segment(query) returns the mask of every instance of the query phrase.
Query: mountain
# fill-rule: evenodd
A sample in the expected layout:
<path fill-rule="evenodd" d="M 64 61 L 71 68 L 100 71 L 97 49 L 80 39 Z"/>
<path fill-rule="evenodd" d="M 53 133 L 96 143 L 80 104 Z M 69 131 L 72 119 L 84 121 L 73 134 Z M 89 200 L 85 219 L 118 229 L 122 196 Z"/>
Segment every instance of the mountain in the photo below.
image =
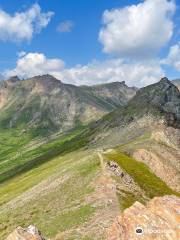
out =
<path fill-rule="evenodd" d="M 65 131 L 79 125 L 89 123 L 90 121 L 98 119 L 118 106 L 127 104 L 128 100 L 135 95 L 137 89 L 128 87 L 123 83 L 115 83 L 104 85 L 103 87 L 99 86 L 89 87 L 79 87 L 69 84 L 65 84 L 49 75 L 42 76 L 37 76 L 30 79 L 20 81 L 17 76 L 0 83 L 0 107 L 1 113 L 0 122 L 0 126 L 5 127 L 19 127 L 27 129 L 33 129 L 38 133 L 53 131 Z"/>
<path fill-rule="evenodd" d="M 180 178 L 179 171 L 180 173 L 180 167 L 179 163 L 180 153 L 179 149 L 180 143 L 179 134 L 180 136 L 180 92 L 168 79 L 164 78 L 157 83 L 146 87 L 139 90 L 135 96 L 130 100 L 126 106 L 119 108 L 105 116 L 91 126 L 92 137 L 90 139 L 90 146 L 99 147 L 109 149 L 119 146 L 120 151 L 125 153 L 137 160 L 142 162 L 149 166 L 151 170 L 173 189 L 180 192 L 179 184 Z M 115 153 L 112 157 L 110 154 L 110 159 L 114 159 L 119 160 Z M 91 136 L 89 132 L 87 135 Z"/>
<path fill-rule="evenodd" d="M 146 206 L 155 197 L 162 197 L 164 205 L 168 204 L 168 195 L 174 195 L 171 199 L 180 197 L 180 166 L 179 162 L 180 156 L 180 129 L 179 120 L 180 94 L 178 88 L 166 78 L 161 79 L 158 83 L 136 90 L 136 95 L 132 96 L 132 88 L 129 92 L 128 102 L 120 100 L 121 90 L 125 88 L 124 83 L 114 83 L 106 85 L 87 87 L 83 86 L 77 87 L 51 81 L 48 85 L 41 81 L 37 88 L 33 87 L 39 80 L 32 79 L 20 81 L 15 77 L 8 82 L 2 83 L 4 100 L 22 95 L 25 102 L 31 95 L 38 95 L 42 100 L 50 92 L 46 101 L 57 96 L 53 89 L 60 91 L 56 85 L 65 87 L 65 97 L 70 88 L 74 94 L 74 88 L 83 95 L 78 105 L 84 101 L 87 106 L 95 104 L 97 111 L 106 109 L 107 113 L 100 118 L 95 116 L 95 120 L 83 126 L 76 125 L 77 127 L 61 133 L 48 130 L 51 125 L 47 125 L 47 135 L 34 135 L 29 120 L 12 126 L 8 129 L 6 124 L 1 121 L 0 137 L 0 238 L 5 239 L 18 226 L 22 226 L 25 230 L 30 225 L 35 225 L 41 230 L 45 239 L 107 239 L 107 229 L 111 230 L 117 216 L 126 216 L 126 210 L 134 220 L 134 209 L 140 211 L 139 218 L 149 213 L 147 222 L 158 221 L 154 212 Z M 11 101 L 3 105 L 0 112 L 9 115 L 11 120 L 14 114 L 19 111 L 17 107 L 19 101 L 19 97 L 12 112 L 8 111 Z M 96 95 L 106 104 L 97 104 Z M 44 106 L 38 109 L 38 119 Z M 29 85 L 34 93 L 29 94 Z M 48 120 L 48 114 L 45 114 L 44 119 Z M 125 227 L 121 221 L 119 227 Z M 119 106 L 115 103 L 120 99 Z M 120 90 L 113 92 L 119 86 Z M 32 104 L 32 110 L 37 105 Z M 9 92 L 14 94 L 8 95 L 7 88 Z M 162 226 L 158 225 L 158 231 Z M 28 86 L 22 88 L 24 84 Z M 88 96 L 88 100 L 83 96 Z M 137 204 L 133 204 L 138 201 L 138 209 Z"/>
<path fill-rule="evenodd" d="M 82 86 L 82 89 L 86 91 L 90 94 L 96 97 L 100 97 L 101 98 L 105 101 L 112 105 L 112 108 L 115 108 L 119 106 L 120 105 L 122 106 L 127 104 L 127 103 L 135 94 L 138 89 L 134 87 L 130 88 L 124 83 L 126 82 L 112 82 L 114 83 L 110 83 L 92 86 Z"/>
<path fill-rule="evenodd" d="M 177 80 L 173 80 L 172 83 L 177 86 L 180 91 L 180 79 L 175 79 Z"/>
<path fill-rule="evenodd" d="M 145 116 L 146 115 L 151 114 L 156 117 L 160 117 L 160 116 L 164 117 L 168 124 L 176 126 L 177 124 L 179 127 L 180 113 L 180 94 L 178 88 L 171 83 L 167 78 L 162 78 L 159 82 L 140 89 L 137 92 L 135 96 L 130 100 L 126 106 L 119 107 L 112 112 L 108 114 L 98 121 L 95 124 L 98 130 L 100 129 L 107 128 L 123 127 L 129 124 L 137 119 Z"/>

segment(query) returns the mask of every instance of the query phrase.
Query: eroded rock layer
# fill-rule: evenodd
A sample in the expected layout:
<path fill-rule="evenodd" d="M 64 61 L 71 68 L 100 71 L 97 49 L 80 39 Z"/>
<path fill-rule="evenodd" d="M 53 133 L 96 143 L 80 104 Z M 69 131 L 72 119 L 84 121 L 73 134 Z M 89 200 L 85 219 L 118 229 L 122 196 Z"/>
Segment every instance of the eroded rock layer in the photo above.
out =
<path fill-rule="evenodd" d="M 110 240 L 140 240 L 138 239 L 149 240 L 155 239 L 162 240 L 176 240 L 180 239 L 180 230 L 179 226 L 180 222 L 180 198 L 173 196 L 166 196 L 162 197 L 157 197 L 150 201 L 148 203 L 146 206 L 138 202 L 137 202 L 132 206 L 124 211 L 122 215 L 118 217 L 107 233 L 107 239 Z"/>

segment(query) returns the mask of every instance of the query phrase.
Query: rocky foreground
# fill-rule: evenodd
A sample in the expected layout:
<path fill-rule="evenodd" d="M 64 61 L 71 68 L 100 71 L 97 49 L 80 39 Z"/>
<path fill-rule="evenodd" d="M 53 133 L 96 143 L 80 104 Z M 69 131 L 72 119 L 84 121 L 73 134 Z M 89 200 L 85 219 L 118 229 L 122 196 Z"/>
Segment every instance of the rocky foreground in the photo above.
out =
<path fill-rule="evenodd" d="M 132 206 L 124 211 L 124 213 L 118 217 L 114 223 L 108 231 L 107 236 L 107 240 L 137 240 L 141 239 L 146 240 L 176 240 L 180 239 L 180 198 L 173 196 L 166 196 L 162 197 L 157 197 L 152 200 L 148 202 L 146 206 L 138 202 L 137 202 Z"/>
<path fill-rule="evenodd" d="M 141 239 L 146 240 L 176 240 L 180 239 L 180 198 L 173 196 L 165 196 L 163 197 L 157 197 L 150 201 L 148 203 L 146 206 L 138 202 L 129 208 L 125 210 L 123 214 L 117 218 L 113 225 L 108 229 L 107 234 L 107 240 L 137 240 Z M 10 234 L 6 240 L 45 240 L 42 236 L 39 230 L 34 226 L 30 226 L 26 229 L 19 227 L 16 230 Z"/>
<path fill-rule="evenodd" d="M 40 231 L 34 226 L 30 225 L 32 226 L 30 226 L 26 229 L 22 228 L 23 227 L 18 227 L 8 236 L 7 240 L 45 240 L 42 236 Z"/>

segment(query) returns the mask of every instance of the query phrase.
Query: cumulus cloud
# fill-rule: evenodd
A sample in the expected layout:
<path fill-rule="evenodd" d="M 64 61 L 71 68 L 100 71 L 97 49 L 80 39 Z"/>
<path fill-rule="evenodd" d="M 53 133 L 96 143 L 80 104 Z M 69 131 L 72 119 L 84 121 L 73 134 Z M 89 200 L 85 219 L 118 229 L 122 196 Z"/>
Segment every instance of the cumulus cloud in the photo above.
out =
<path fill-rule="evenodd" d="M 31 40 L 33 36 L 35 33 L 39 33 L 42 29 L 46 27 L 50 21 L 53 14 L 52 12 L 42 13 L 41 10 L 40 6 L 37 4 L 35 4 L 25 12 L 17 12 L 13 15 L 11 15 L 1 9 L 0 10 L 0 40 L 7 41 L 11 41 L 18 42 L 26 40 L 27 41 Z"/>
<path fill-rule="evenodd" d="M 74 22 L 71 20 L 66 20 L 66 21 L 59 23 L 58 28 L 57 26 L 57 31 L 60 32 L 71 32 L 73 27 L 74 27 Z"/>
<path fill-rule="evenodd" d="M 56 75 L 56 71 L 57 72 L 61 71 L 64 67 L 64 62 L 60 59 L 55 58 L 53 59 L 48 59 L 44 54 L 40 53 L 29 53 L 21 52 L 20 54 L 19 52 L 19 57 L 17 61 L 15 69 L 10 70 L 6 70 L 4 74 L 6 77 L 7 78 L 12 76 L 17 75 L 22 78 L 26 78 L 35 76 L 36 75 L 42 75 L 48 73 L 54 75 Z"/>
<path fill-rule="evenodd" d="M 157 62 L 145 63 L 127 63 L 120 59 L 111 59 L 103 62 L 95 61 L 86 65 L 82 66 L 80 65 L 70 69 L 64 69 L 64 71 L 60 72 L 58 77 L 62 79 L 64 82 L 73 83 L 79 85 L 85 84 L 90 85 L 119 81 L 125 81 L 127 85 L 132 86 L 136 86 L 140 87 L 151 84 L 155 82 L 159 81 L 160 78 L 164 76 L 164 72 L 160 66 Z"/>
<path fill-rule="evenodd" d="M 160 62 L 163 64 L 169 65 L 173 67 L 178 71 L 180 71 L 180 42 L 170 47 L 169 53 L 167 57 L 167 58 L 164 59 Z"/>
<path fill-rule="evenodd" d="M 25 78 L 31 77 L 37 75 L 50 74 L 64 82 L 79 85 L 85 85 L 83 84 L 91 85 L 110 82 L 117 81 L 124 81 L 130 86 L 136 86 L 141 87 L 158 81 L 164 74 L 162 69 L 158 62 L 154 61 L 143 63 L 125 62 L 121 59 L 114 59 L 103 61 L 94 61 L 86 65 L 78 65 L 74 67 L 70 68 L 65 68 L 64 62 L 60 59 L 51 59 L 47 58 L 44 54 L 40 53 L 27 53 L 21 52 L 19 56 L 15 69 L 5 71 L 5 76 L 8 77 L 15 75 Z"/>
<path fill-rule="evenodd" d="M 133 5 L 122 8 L 110 10 L 106 10 L 103 15 L 103 26 L 99 34 L 99 38 L 100 42 L 104 45 L 104 52 L 109 53 L 117 54 L 121 57 L 148 58 L 153 56 L 157 54 L 162 47 L 166 45 L 171 38 L 173 34 L 173 30 L 174 26 L 172 19 L 174 13 L 176 8 L 175 2 L 172 0 L 146 0 L 136 5 Z"/>

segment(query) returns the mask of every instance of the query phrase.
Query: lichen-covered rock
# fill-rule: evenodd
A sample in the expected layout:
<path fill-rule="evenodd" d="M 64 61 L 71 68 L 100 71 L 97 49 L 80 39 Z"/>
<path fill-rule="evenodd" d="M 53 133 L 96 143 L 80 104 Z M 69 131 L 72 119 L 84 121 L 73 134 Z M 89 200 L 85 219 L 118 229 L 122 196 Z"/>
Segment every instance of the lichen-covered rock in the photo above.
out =
<path fill-rule="evenodd" d="M 141 239 L 146 240 L 176 240 L 180 239 L 180 230 L 179 226 L 180 222 L 180 198 L 173 196 L 165 196 L 163 197 L 157 197 L 152 200 L 150 200 L 146 206 L 142 205 L 141 203 L 137 202 L 132 206 L 124 211 L 124 213 L 120 216 L 117 219 L 108 231 L 107 234 L 107 240 L 137 240 Z"/>
<path fill-rule="evenodd" d="M 21 227 L 17 227 L 7 238 L 7 240 L 46 240 L 42 237 L 41 233 L 35 226 L 31 225 L 26 229 L 25 229 Z"/>

